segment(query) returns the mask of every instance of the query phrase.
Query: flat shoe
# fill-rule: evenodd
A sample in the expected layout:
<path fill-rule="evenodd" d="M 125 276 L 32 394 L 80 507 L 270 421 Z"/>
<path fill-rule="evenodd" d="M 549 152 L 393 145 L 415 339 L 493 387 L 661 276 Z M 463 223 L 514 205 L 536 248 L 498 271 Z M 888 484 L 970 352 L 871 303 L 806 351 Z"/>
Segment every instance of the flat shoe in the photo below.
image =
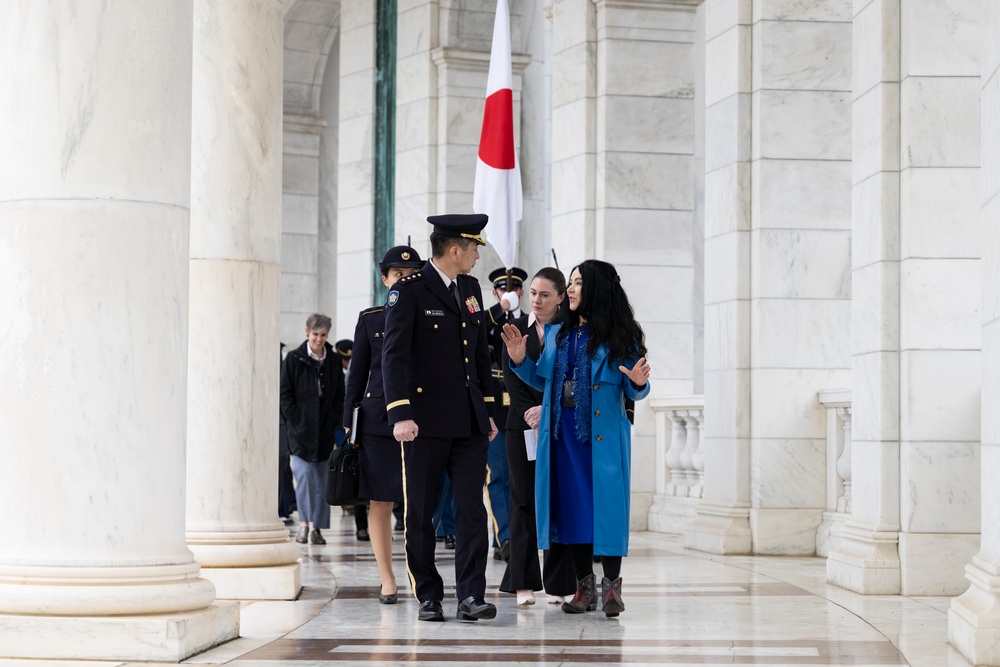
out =
<path fill-rule="evenodd" d="M 298 530 L 297 534 L 295 538 L 295 542 L 302 544 L 306 544 L 308 542 L 309 532 L 308 526 L 300 526 Z"/>
<path fill-rule="evenodd" d="M 356 531 L 356 537 L 358 541 L 366 541 L 364 542 L 370 541 L 370 537 L 369 533 L 367 529 L 362 528 Z"/>
<path fill-rule="evenodd" d="M 517 591 L 517 605 L 522 607 L 534 605 L 536 601 L 533 591 L 529 590 L 525 590 L 521 591 Z"/>
<path fill-rule="evenodd" d="M 315 545 L 324 545 L 327 543 L 325 539 L 322 535 L 319 529 L 314 528 L 310 535 L 310 542 Z"/>
<path fill-rule="evenodd" d="M 391 594 L 385 595 L 381 593 L 381 586 L 379 589 L 379 595 L 378 597 L 380 604 L 388 605 L 392 605 L 397 604 L 398 600 L 398 589 Z"/>

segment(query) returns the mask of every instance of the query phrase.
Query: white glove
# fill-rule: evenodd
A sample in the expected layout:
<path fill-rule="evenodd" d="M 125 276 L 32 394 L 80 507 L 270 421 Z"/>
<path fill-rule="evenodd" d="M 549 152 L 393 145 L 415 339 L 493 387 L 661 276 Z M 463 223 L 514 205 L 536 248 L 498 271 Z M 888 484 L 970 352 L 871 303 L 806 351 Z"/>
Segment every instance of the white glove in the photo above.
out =
<path fill-rule="evenodd" d="M 519 300 L 518 295 L 514 292 L 507 292 L 502 295 L 501 300 L 502 301 L 506 300 L 509 305 L 508 312 L 512 312 L 518 309 L 519 304 Z"/>

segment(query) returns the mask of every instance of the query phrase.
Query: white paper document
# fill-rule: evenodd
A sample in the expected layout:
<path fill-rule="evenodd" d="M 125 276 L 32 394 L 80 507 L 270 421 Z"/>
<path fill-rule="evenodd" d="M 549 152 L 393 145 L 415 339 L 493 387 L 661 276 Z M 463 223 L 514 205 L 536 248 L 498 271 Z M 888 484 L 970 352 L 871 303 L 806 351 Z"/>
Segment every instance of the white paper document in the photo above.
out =
<path fill-rule="evenodd" d="M 525 430 L 524 435 L 527 458 L 528 461 L 536 461 L 537 449 L 538 433 L 537 429 Z"/>

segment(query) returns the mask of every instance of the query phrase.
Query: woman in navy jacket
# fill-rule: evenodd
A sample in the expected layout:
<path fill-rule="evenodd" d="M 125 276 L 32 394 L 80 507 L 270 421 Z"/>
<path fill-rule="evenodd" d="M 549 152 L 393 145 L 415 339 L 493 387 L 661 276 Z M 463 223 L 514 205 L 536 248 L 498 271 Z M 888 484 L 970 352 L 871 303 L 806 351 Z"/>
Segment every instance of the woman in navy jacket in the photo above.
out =
<path fill-rule="evenodd" d="M 631 426 L 626 414 L 625 399 L 639 400 L 649 394 L 650 367 L 646 364 L 644 334 L 635 317 L 613 265 L 597 260 L 587 260 L 572 270 L 567 289 L 567 304 L 561 323 L 546 326 L 544 348 L 536 363 L 526 356 L 526 341 L 516 326 L 505 325 L 503 335 L 513 371 L 528 384 L 544 392 L 536 464 L 536 518 L 539 548 L 546 549 L 553 543 L 568 545 L 578 582 L 575 597 L 562 605 L 567 614 L 596 610 L 597 595 L 592 556 L 600 556 L 604 572 L 601 594 L 605 615 L 616 616 L 625 609 L 621 594 L 621 563 L 628 550 L 630 498 Z"/>
<path fill-rule="evenodd" d="M 394 503 L 403 500 L 401 451 L 388 422 L 382 382 L 382 344 L 385 321 L 385 305 L 366 309 L 360 313 L 354 337 L 351 372 L 348 377 L 344 407 L 344 428 L 351 428 L 354 407 L 359 406 L 358 425 L 354 440 L 359 449 L 360 473 L 359 496 L 370 501 L 369 535 L 381 577 L 379 600 L 382 604 L 394 604 L 398 601 L 396 580 L 392 568 L 392 510 Z M 387 251 L 380 265 L 383 284 L 388 288 L 400 279 L 417 271 L 424 264 L 415 249 L 407 246 L 396 246 Z"/>

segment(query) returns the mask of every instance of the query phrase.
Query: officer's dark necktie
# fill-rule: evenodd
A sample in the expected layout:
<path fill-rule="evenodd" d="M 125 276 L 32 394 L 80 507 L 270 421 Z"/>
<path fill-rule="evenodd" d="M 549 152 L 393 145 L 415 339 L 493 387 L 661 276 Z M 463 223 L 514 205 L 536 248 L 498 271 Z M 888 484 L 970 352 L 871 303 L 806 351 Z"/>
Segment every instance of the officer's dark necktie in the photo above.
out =
<path fill-rule="evenodd" d="M 449 290 L 455 301 L 460 312 L 461 310 L 461 298 L 459 293 L 457 289 L 457 285 L 455 281 L 452 281 L 449 286 Z"/>

